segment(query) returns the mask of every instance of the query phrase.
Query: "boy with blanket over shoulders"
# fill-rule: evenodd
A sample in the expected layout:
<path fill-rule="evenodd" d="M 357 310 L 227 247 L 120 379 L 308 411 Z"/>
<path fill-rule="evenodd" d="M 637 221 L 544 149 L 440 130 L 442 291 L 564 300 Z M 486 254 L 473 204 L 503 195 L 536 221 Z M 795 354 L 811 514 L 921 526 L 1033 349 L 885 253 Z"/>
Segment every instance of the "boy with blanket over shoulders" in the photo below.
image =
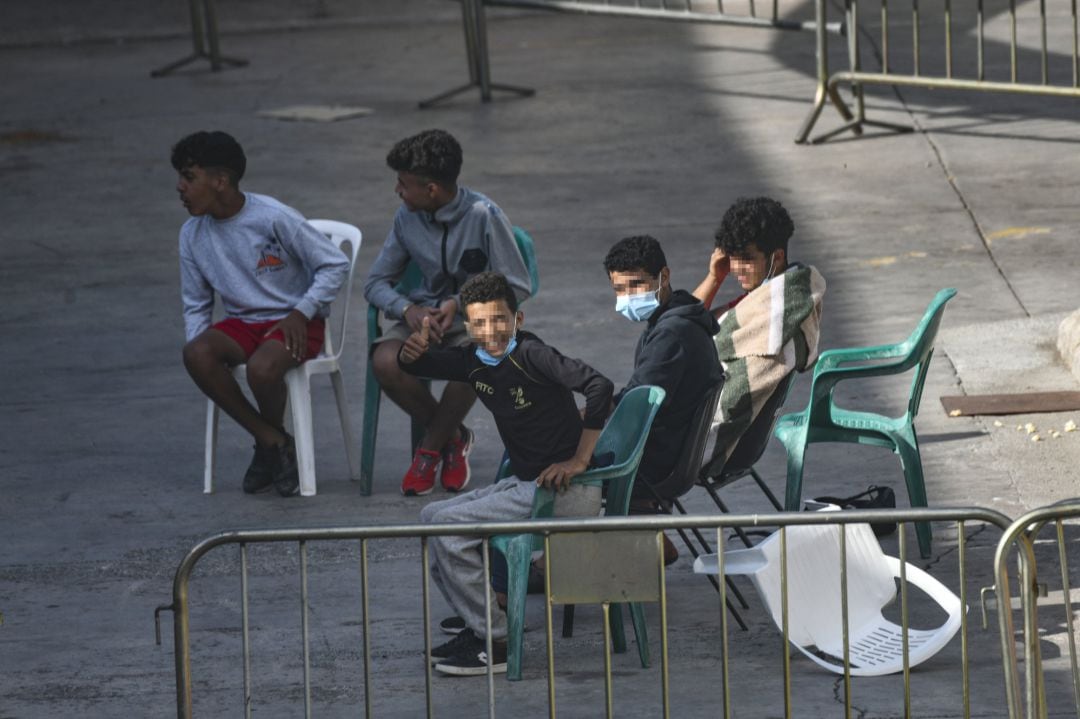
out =
<path fill-rule="evenodd" d="M 710 259 L 709 273 L 693 294 L 709 307 L 727 274 L 734 273 L 745 293 L 731 302 L 713 309 L 721 327 L 714 339 L 719 358 L 727 377 L 715 416 L 717 450 L 725 461 L 783 379 L 792 371 L 804 371 L 817 360 L 823 296 L 827 285 L 815 267 L 788 262 L 788 242 L 795 228 L 785 208 L 773 198 L 760 198 L 740 198 L 727 210 L 715 235 L 716 247 Z"/>

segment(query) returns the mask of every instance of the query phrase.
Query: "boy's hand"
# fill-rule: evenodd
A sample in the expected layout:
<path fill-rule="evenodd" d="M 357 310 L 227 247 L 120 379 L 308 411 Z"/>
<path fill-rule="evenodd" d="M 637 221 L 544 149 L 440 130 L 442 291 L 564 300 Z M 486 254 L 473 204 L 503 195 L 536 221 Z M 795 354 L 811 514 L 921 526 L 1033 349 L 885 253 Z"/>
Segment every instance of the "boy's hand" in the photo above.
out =
<path fill-rule="evenodd" d="M 581 474 L 587 469 L 588 464 L 572 459 L 552 464 L 540 473 L 536 481 L 537 485 L 541 487 L 547 487 L 559 491 L 565 491 L 568 487 L 572 478 Z"/>
<path fill-rule="evenodd" d="M 422 318 L 421 324 L 421 328 L 419 332 L 414 332 L 405 342 L 400 351 L 400 357 L 403 362 L 407 364 L 412 363 L 422 355 L 429 349 L 432 326 L 432 320 L 430 316 L 426 315 Z"/>
<path fill-rule="evenodd" d="M 432 308 L 415 305 L 410 305 L 405 312 L 403 318 L 407 326 L 415 333 L 418 333 L 422 330 L 424 318 L 429 318 L 433 320 L 430 324 L 429 330 L 437 342 L 441 342 L 442 336 L 442 329 L 439 323 L 440 315 L 440 311 Z"/>
<path fill-rule="evenodd" d="M 716 247 L 710 257 L 709 274 L 718 281 L 723 281 L 730 272 L 730 259 L 723 249 Z"/>
<path fill-rule="evenodd" d="M 307 337 L 307 325 L 308 321 L 305 315 L 297 310 L 293 310 L 264 334 L 264 338 L 280 330 L 283 336 L 285 349 L 298 362 L 302 361 L 306 353 Z"/>
<path fill-rule="evenodd" d="M 452 299 L 448 299 L 440 304 L 438 311 L 438 319 L 440 327 L 440 335 L 449 330 L 456 316 L 458 308 L 457 300 Z"/>

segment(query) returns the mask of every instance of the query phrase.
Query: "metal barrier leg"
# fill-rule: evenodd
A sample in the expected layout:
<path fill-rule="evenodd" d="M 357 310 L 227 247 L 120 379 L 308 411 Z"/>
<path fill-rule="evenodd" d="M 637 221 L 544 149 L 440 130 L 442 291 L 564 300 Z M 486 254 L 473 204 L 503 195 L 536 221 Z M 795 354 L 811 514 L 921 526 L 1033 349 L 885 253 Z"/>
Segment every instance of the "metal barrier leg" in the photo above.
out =
<path fill-rule="evenodd" d="M 419 109 L 426 109 L 475 87 L 480 90 L 482 102 L 489 102 L 492 98 L 492 90 L 507 92 L 524 97 L 534 96 L 535 90 L 523 87 L 492 83 L 490 77 L 490 63 L 487 43 L 486 16 L 482 0 L 462 0 L 463 21 L 467 58 L 470 78 L 469 82 L 418 103 Z"/>
<path fill-rule="evenodd" d="M 151 77 L 162 77 L 201 59 L 206 59 L 210 62 L 212 71 L 217 72 L 224 66 L 242 67 L 248 64 L 247 60 L 220 55 L 219 35 L 214 0 L 190 0 L 190 11 L 192 27 L 193 49 L 191 54 L 154 70 L 150 72 Z"/>

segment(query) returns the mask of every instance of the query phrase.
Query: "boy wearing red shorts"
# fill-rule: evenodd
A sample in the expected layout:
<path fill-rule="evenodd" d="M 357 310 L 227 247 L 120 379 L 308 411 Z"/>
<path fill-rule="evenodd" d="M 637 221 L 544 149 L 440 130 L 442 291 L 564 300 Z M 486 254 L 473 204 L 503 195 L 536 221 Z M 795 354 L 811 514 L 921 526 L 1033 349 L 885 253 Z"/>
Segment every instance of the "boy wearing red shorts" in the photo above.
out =
<path fill-rule="evenodd" d="M 186 340 L 183 352 L 184 365 L 199 388 L 255 438 L 254 456 L 243 478 L 243 491 L 253 494 L 274 487 L 283 497 L 298 493 L 298 471 L 293 440 L 282 428 L 287 395 L 284 373 L 319 353 L 323 342 L 325 316 L 348 271 L 348 258 L 327 238 L 309 224 L 297 211 L 267 196 L 241 192 L 238 185 L 247 165 L 240 143 L 225 132 L 198 132 L 181 139 L 172 150 L 171 163 L 179 174 L 177 189 L 182 203 L 192 217 L 180 229 L 179 251 Z M 243 363 L 257 408 L 246 399 L 229 368 Z M 226 319 L 211 325 L 215 292 L 224 308 Z"/>

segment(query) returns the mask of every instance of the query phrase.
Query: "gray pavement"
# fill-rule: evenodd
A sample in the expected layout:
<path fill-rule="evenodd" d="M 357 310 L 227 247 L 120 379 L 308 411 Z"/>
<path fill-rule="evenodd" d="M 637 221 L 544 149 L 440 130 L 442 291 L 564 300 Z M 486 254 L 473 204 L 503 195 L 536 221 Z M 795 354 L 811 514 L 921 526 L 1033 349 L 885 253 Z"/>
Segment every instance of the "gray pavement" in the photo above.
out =
<path fill-rule="evenodd" d="M 936 290 L 951 285 L 961 291 L 949 305 L 918 424 L 931 504 L 990 507 L 1010 515 L 1075 494 L 1080 432 L 1033 443 L 1016 423 L 1061 428 L 1075 413 L 994 420 L 947 418 L 937 399 L 945 394 L 1077 388 L 1055 353 L 1056 322 L 1076 308 L 1079 209 L 1073 187 L 1077 107 L 1068 101 L 905 91 L 871 93 L 868 106 L 881 119 L 917 124 L 921 131 L 800 147 L 791 142 L 812 96 L 812 36 L 540 14 L 493 13 L 490 28 L 495 78 L 537 88 L 536 98 L 482 104 L 472 94 L 423 113 L 415 102 L 464 81 L 464 55 L 456 6 L 436 0 L 221 3 L 225 52 L 250 59 L 248 67 L 213 75 L 201 67 L 156 81 L 147 72 L 189 51 L 181 2 L 7 3 L 0 35 L 0 146 L 3 331 L 0 359 L 10 374 L 4 397 L 0 449 L 0 717 L 167 716 L 175 712 L 171 642 L 154 647 L 151 610 L 169 600 L 173 569 L 195 540 L 224 528 L 413 522 L 422 501 L 397 494 L 407 455 L 407 422 L 397 409 L 384 408 L 373 497 L 361 497 L 348 475 L 328 386 L 315 388 L 318 496 L 288 500 L 239 492 L 250 441 L 229 421 L 222 421 L 218 493 L 201 494 L 204 402 L 178 361 L 183 338 L 177 283 L 176 232 L 185 215 L 174 194 L 168 147 L 194 129 L 226 128 L 243 142 L 250 158 L 245 188 L 277 196 L 308 215 L 355 222 L 365 233 L 358 274 L 363 275 L 380 246 L 397 203 L 383 157 L 394 139 L 429 126 L 451 130 L 465 147 L 464 183 L 488 193 L 536 239 L 543 289 L 525 308 L 529 328 L 621 382 L 629 373 L 636 330 L 615 313 L 600 261 L 609 244 L 626 234 L 651 233 L 663 240 L 677 285 L 693 287 L 704 271 L 713 229 L 726 206 L 739 195 L 765 193 L 783 200 L 796 221 L 792 257 L 817 265 L 828 280 L 823 347 L 877 344 L 906 337 Z M 416 716 L 423 710 L 418 551 L 415 542 L 386 542 L 373 547 L 374 701 L 377 716 Z M 314 695 L 318 716 L 351 716 L 363 698 L 355 546 L 312 549 Z M 294 553 L 255 548 L 252 575 L 257 715 L 294 717 L 302 707 Z M 196 694 L 201 716 L 236 715 L 241 709 L 235 559 L 223 551 L 197 572 L 193 590 Z M 684 558 L 669 570 L 674 716 L 715 716 L 719 690 L 715 595 Z M 733 635 L 735 711 L 740 717 L 781 716 L 779 637 L 748 586 L 750 631 Z M 582 608 L 573 640 L 556 640 L 561 714 L 598 716 L 603 699 L 598 611 Z M 906 497 L 895 457 L 865 448 L 817 446 L 809 453 L 805 495 L 849 494 L 869 484 L 889 484 Z M 996 532 L 976 532 L 969 553 L 975 715 L 1004 717 L 997 634 L 975 629 L 977 589 L 987 585 Z M 960 716 L 959 642 L 915 672 L 915 716 Z M 525 682 L 497 682 L 499 715 L 538 716 L 546 707 L 542 631 L 528 634 Z M 615 660 L 617 716 L 656 716 L 659 669 L 641 670 L 632 653 Z M 799 716 L 839 715 L 842 685 L 795 657 Z M 286 123 L 257 117 L 257 111 L 296 104 L 362 105 L 375 114 L 338 124 Z M 854 682 L 861 717 L 896 716 L 903 706 L 898 677 Z M 363 300 L 356 291 L 346 366 L 352 414 L 358 428 L 363 404 Z M 434 689 L 440 716 L 483 712 L 484 682 L 440 679 Z M 501 452 L 490 417 L 475 409 L 477 481 L 487 481 Z M 904 387 L 884 382 L 847 393 L 851 405 L 898 408 Z M 956 589 L 955 537 L 939 526 L 931 569 Z M 784 453 L 773 445 L 759 467 L 775 489 L 783 488 Z M 750 487 L 734 487 L 724 496 L 740 512 L 766 508 Z M 1061 662 L 1050 656 L 1051 691 L 1065 691 Z M 806 402 L 806 378 L 798 382 L 789 407 Z M 542 607 L 532 603 L 528 623 L 542 628 Z M 1048 647 L 1062 644 L 1056 624 L 1044 636 Z M 690 496 L 694 511 L 708 511 L 704 497 Z M 827 107 L 821 127 L 838 121 Z"/>

